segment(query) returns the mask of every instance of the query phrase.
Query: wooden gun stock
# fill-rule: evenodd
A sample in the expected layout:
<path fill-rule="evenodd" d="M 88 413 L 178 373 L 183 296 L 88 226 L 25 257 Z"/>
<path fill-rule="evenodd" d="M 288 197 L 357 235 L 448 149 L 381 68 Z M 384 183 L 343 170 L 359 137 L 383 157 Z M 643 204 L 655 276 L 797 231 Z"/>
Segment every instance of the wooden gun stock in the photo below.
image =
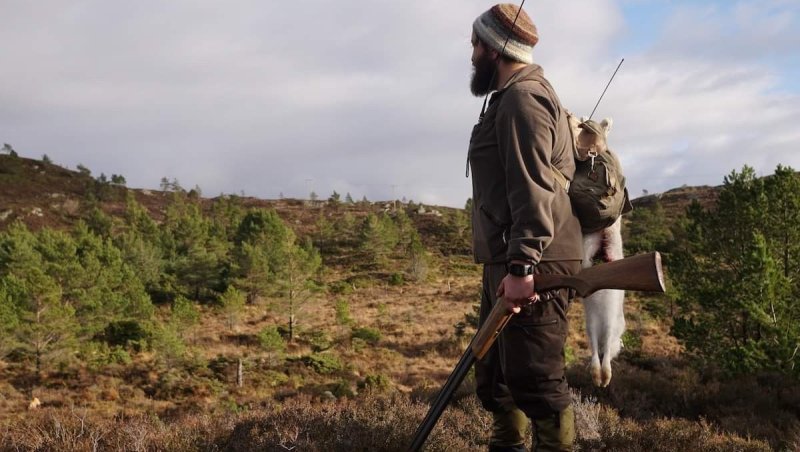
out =
<path fill-rule="evenodd" d="M 543 292 L 554 289 L 571 288 L 581 297 L 585 297 L 599 290 L 612 289 L 657 292 L 665 292 L 665 286 L 660 254 L 655 251 L 595 266 L 582 270 L 578 275 L 535 275 L 534 280 L 536 292 Z M 489 315 L 485 320 L 438 395 L 416 432 L 409 450 L 415 452 L 420 450 L 444 409 L 476 359 L 482 359 L 489 350 L 497 337 L 513 315 L 502 300 L 498 300 Z"/>
<path fill-rule="evenodd" d="M 665 292 L 665 287 L 660 252 L 651 252 L 591 267 L 583 270 L 578 275 L 565 275 L 543 274 L 534 276 L 535 288 L 537 292 L 543 292 L 554 289 L 569 288 L 574 290 L 580 297 L 585 297 L 599 290 L 610 289 L 656 292 Z M 481 360 L 488 351 L 496 338 L 508 322 L 513 314 L 506 309 L 505 304 L 498 301 L 477 333 L 470 346 L 476 358 Z"/>
<path fill-rule="evenodd" d="M 599 290 L 606 289 L 611 289 L 656 292 L 665 292 L 665 287 L 660 253 L 652 252 L 622 259 L 584 269 L 577 275 L 570 276 L 560 275 L 538 275 L 534 276 L 536 292 L 541 292 L 566 287 L 575 290 L 579 296 L 585 297 Z"/>

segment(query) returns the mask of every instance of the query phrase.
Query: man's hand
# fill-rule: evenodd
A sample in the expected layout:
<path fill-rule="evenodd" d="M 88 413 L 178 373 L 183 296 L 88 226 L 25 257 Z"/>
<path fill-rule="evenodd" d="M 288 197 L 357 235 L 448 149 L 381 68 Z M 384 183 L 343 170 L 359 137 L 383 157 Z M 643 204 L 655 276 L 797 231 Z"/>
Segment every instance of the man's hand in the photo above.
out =
<path fill-rule="evenodd" d="M 496 293 L 498 297 L 502 297 L 511 312 L 516 314 L 520 312 L 522 306 L 536 302 L 539 298 L 534 289 L 534 275 L 520 276 L 515 276 L 508 273 L 500 283 Z"/>

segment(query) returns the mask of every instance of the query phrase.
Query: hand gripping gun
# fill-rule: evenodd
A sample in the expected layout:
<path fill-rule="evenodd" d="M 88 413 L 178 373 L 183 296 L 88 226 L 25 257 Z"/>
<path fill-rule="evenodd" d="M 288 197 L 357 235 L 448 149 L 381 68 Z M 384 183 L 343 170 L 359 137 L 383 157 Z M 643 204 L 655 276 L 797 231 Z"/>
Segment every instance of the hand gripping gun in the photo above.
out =
<path fill-rule="evenodd" d="M 572 289 L 581 297 L 585 297 L 599 290 L 610 289 L 657 292 L 664 293 L 665 287 L 660 255 L 657 251 L 594 266 L 583 270 L 578 275 L 557 275 L 539 274 L 534 277 L 535 290 L 540 293 L 555 289 L 568 288 Z M 496 339 L 513 315 L 500 298 L 496 303 L 490 314 L 479 329 L 453 371 L 433 402 L 426 416 L 414 435 L 413 441 L 408 450 L 414 452 L 420 451 L 428 436 L 446 407 L 455 391 L 460 385 L 473 364 L 484 357 Z"/>

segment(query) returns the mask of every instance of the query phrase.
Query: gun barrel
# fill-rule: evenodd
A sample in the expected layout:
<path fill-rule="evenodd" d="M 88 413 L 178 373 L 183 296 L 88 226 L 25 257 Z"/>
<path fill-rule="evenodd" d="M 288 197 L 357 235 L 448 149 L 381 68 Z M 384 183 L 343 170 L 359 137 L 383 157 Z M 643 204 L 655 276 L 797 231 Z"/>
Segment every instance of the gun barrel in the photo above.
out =
<path fill-rule="evenodd" d="M 420 450 L 443 412 L 447 406 L 453 394 L 463 381 L 476 359 L 472 351 L 472 348 L 468 347 L 460 359 L 458 363 L 445 384 L 439 392 L 424 419 L 415 432 L 412 443 L 408 450 L 411 452 L 416 452 Z"/>

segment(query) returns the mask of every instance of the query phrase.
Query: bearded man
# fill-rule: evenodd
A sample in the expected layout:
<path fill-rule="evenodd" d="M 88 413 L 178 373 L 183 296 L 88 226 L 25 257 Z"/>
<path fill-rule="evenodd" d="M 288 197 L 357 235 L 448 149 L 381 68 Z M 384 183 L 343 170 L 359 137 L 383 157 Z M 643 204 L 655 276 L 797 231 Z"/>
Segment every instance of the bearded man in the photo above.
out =
<path fill-rule="evenodd" d="M 567 315 L 571 293 L 565 290 L 536 294 L 534 290 L 535 275 L 543 273 L 576 274 L 581 268 L 582 249 L 580 225 L 573 212 L 565 186 L 553 175 L 556 170 L 571 180 L 575 170 L 572 139 L 566 114 L 550 83 L 544 78 L 542 68 L 532 63 L 532 50 L 538 39 L 538 32 L 528 15 L 513 4 L 498 4 L 479 16 L 473 23 L 471 92 L 478 97 L 494 91 L 487 108 L 471 134 L 469 157 L 473 181 L 473 242 L 475 261 L 484 264 L 481 323 L 500 297 L 515 314 L 485 358 L 476 364 L 477 394 L 483 406 L 493 414 L 493 427 L 489 451 L 523 451 L 528 419 L 533 422 L 534 450 L 571 450 L 574 439 L 574 415 L 565 375 L 564 348 L 568 330 Z"/>

